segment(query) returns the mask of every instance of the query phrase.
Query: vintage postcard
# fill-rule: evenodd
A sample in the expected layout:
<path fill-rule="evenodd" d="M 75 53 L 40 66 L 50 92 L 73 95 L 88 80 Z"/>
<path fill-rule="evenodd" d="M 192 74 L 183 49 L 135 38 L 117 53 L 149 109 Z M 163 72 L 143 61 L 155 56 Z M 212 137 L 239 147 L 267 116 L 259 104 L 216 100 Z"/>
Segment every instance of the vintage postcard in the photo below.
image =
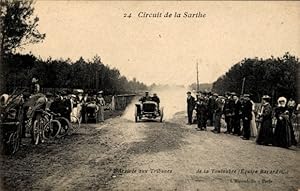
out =
<path fill-rule="evenodd" d="M 296 191 L 300 189 L 299 143 L 300 139 L 300 96 L 299 91 L 300 69 L 300 1 L 294 1 L 152 1 L 52 0 L 1 0 L 0 13 L 0 115 L 0 145 L 1 157 L 0 190 L 53 190 L 57 191 L 98 190 L 124 190 L 211 191 L 220 190 L 237 191 L 241 190 L 250 191 Z"/>

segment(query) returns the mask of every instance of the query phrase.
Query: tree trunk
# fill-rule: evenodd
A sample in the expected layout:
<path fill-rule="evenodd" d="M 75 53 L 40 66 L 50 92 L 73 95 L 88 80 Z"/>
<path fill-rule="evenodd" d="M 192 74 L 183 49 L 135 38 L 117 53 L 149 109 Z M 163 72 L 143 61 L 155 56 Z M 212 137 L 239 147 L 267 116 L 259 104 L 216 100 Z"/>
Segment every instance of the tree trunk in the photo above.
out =
<path fill-rule="evenodd" d="M 0 49 L 0 94 L 1 94 L 5 92 L 5 85 L 6 87 L 4 75 L 6 70 L 5 71 L 4 56 L 4 39 L 3 24 L 4 26 L 2 17 L 0 17 L 0 36 L 1 40 L 0 44 L 1 42 Z"/>

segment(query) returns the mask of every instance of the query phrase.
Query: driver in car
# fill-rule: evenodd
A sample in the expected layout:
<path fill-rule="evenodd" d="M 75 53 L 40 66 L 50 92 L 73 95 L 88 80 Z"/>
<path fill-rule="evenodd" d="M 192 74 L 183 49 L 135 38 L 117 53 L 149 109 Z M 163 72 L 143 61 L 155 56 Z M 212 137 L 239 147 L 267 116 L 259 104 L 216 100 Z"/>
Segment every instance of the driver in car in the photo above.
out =
<path fill-rule="evenodd" d="M 143 102 L 147 101 L 151 101 L 152 100 L 150 96 L 148 91 L 146 91 L 144 96 L 138 100 L 143 103 Z"/>
<path fill-rule="evenodd" d="M 147 101 L 151 101 L 152 99 L 150 96 L 148 91 L 146 91 L 144 96 L 139 99 L 140 103 L 140 107 L 138 109 L 138 113 L 140 113 L 142 111 L 143 107 L 143 103 Z"/>

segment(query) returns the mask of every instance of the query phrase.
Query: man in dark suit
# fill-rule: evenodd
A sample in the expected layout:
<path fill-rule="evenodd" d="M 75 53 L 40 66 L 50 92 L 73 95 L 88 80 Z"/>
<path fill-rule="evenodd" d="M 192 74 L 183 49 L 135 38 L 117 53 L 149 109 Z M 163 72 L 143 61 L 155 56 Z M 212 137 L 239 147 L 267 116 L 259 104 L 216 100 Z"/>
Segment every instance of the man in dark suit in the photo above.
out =
<path fill-rule="evenodd" d="M 195 105 L 196 105 L 197 117 L 197 121 L 198 127 L 197 125 L 197 130 L 206 130 L 207 121 L 208 115 L 208 111 L 207 104 L 204 99 L 204 98 L 200 96 L 198 100 L 197 100 Z"/>
<path fill-rule="evenodd" d="M 252 117 L 252 104 L 250 99 L 250 95 L 248 94 L 244 94 L 242 103 L 241 108 L 242 113 L 243 127 L 243 135 L 242 139 L 245 140 L 249 140 L 250 138 L 250 124 Z"/>
<path fill-rule="evenodd" d="M 188 121 L 188 125 L 191 125 L 192 123 L 192 116 L 195 105 L 195 99 L 191 94 L 191 92 L 187 92 L 187 107 Z"/>
<path fill-rule="evenodd" d="M 232 133 L 232 123 L 233 113 L 234 103 L 232 98 L 231 96 L 233 95 L 228 94 L 226 99 L 225 102 L 223 110 L 223 114 L 225 115 L 225 121 L 227 125 L 227 129 L 225 133 L 225 134 L 228 133 Z"/>
<path fill-rule="evenodd" d="M 220 133 L 221 131 L 221 119 L 223 112 L 224 105 L 225 101 L 225 98 L 221 96 L 218 96 L 217 100 L 216 98 L 216 102 L 217 106 L 216 109 L 214 113 L 215 118 L 214 125 L 214 129 L 211 131 L 215 133 Z"/>
<path fill-rule="evenodd" d="M 208 125 L 213 126 L 214 124 L 214 112 L 217 108 L 217 105 L 216 100 L 218 95 L 214 93 L 214 94 L 209 96 L 208 103 L 208 119 L 210 120 L 210 124 Z"/>
<path fill-rule="evenodd" d="M 233 134 L 235 135 L 239 135 L 237 136 L 241 135 L 240 128 L 242 127 L 240 127 L 241 111 L 241 103 L 237 95 L 233 95 L 233 103 L 234 101 L 233 109 L 232 124 L 233 130 Z"/>
<path fill-rule="evenodd" d="M 72 103 L 68 95 L 66 94 L 68 93 L 64 91 L 60 94 L 63 96 L 62 103 L 62 111 L 61 116 L 67 118 L 70 122 L 71 120 L 71 118 L 70 114 L 71 116 L 72 107 Z"/>

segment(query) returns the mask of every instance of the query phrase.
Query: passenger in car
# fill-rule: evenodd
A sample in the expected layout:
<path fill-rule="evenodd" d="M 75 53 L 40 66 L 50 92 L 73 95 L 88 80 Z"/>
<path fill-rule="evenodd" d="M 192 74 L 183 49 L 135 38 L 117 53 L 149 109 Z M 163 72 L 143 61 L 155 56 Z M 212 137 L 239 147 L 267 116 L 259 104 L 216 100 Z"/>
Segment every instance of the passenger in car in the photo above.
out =
<path fill-rule="evenodd" d="M 155 92 L 154 94 L 153 92 L 153 95 L 151 99 L 153 99 L 151 100 L 157 103 L 157 109 L 160 114 L 160 105 L 159 107 L 160 103 L 160 99 Z"/>

